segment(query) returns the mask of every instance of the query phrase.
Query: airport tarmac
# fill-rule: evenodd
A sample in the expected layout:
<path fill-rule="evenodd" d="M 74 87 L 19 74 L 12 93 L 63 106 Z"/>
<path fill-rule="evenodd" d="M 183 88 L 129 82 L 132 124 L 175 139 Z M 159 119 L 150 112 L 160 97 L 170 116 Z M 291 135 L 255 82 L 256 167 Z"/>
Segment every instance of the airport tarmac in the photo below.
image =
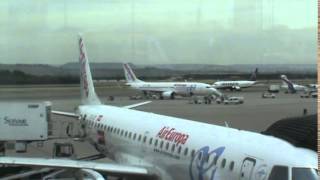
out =
<path fill-rule="evenodd" d="M 175 100 L 152 100 L 153 102 L 144 106 L 138 107 L 137 110 L 150 112 L 193 120 L 218 125 L 225 125 L 226 121 L 230 127 L 258 132 L 265 130 L 269 125 L 282 118 L 302 115 L 303 109 L 307 109 L 309 114 L 317 113 L 317 99 L 313 98 L 300 98 L 299 94 L 286 94 L 282 92 L 276 94 L 276 99 L 265 99 L 261 98 L 263 87 L 257 86 L 239 92 L 221 91 L 230 96 L 240 96 L 244 97 L 244 104 L 236 105 L 226 105 L 214 103 L 210 105 L 202 104 L 189 104 L 190 98 L 178 98 Z M 80 104 L 80 100 L 79 87 L 75 86 L 38 86 L 26 87 L 23 86 L 19 87 L 14 87 L 0 88 L 0 99 L 4 101 L 52 101 L 52 109 L 57 110 L 73 112 L 76 106 Z M 129 89 L 121 87 L 104 87 L 98 86 L 97 93 L 101 100 L 106 104 L 121 106 L 137 103 L 146 100 L 129 100 L 129 96 L 140 93 Z M 108 96 L 115 96 L 115 101 L 108 101 Z"/>
<path fill-rule="evenodd" d="M 145 111 L 165 115 L 188 119 L 211 124 L 223 126 L 227 123 L 229 127 L 251 131 L 258 132 L 264 131 L 268 127 L 275 122 L 283 118 L 295 116 L 299 116 L 303 114 L 303 109 L 307 109 L 308 114 L 312 114 L 317 113 L 317 98 L 300 98 L 299 94 L 286 94 L 282 92 L 276 94 L 276 99 L 264 99 L 261 97 L 264 87 L 257 86 L 249 89 L 245 89 L 240 92 L 236 92 L 222 91 L 229 95 L 244 97 L 244 104 L 236 105 L 227 105 L 214 103 L 209 105 L 205 104 L 189 104 L 190 98 L 177 98 L 177 100 L 152 100 L 152 103 L 138 107 L 137 110 Z M 1 101 L 52 101 L 52 109 L 57 110 L 73 112 L 76 106 L 80 104 L 79 87 L 75 86 L 53 86 L 21 86 L 0 88 L 0 97 Z M 89 156 L 97 153 L 93 147 L 86 142 L 77 142 L 70 139 L 64 139 L 60 140 L 51 140 L 44 143 L 44 147 L 37 147 L 37 143 L 31 143 L 28 147 L 28 153 L 17 154 L 13 151 L 8 151 L 7 155 L 13 155 L 35 157 L 51 157 L 53 142 L 71 142 L 74 144 L 78 157 Z M 118 106 L 128 105 L 140 102 L 146 100 L 130 100 L 128 96 L 140 93 L 126 88 L 115 87 L 117 86 L 109 87 L 98 86 L 97 93 L 102 101 L 106 104 Z M 66 137 L 66 128 L 67 124 L 74 121 L 70 119 L 53 115 L 54 127 L 54 137 Z M 115 101 L 107 101 L 110 95 L 115 96 Z M 109 161 L 106 158 L 99 161 Z"/>

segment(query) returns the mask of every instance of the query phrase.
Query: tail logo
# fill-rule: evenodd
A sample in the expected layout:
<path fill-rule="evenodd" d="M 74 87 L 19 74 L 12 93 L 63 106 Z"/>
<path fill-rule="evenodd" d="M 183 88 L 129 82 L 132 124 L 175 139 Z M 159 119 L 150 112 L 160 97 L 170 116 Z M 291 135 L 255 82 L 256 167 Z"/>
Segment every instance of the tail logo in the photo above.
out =
<path fill-rule="evenodd" d="M 81 78 L 83 83 L 83 87 L 85 92 L 85 96 L 88 97 L 89 91 L 88 87 L 87 76 L 86 63 L 85 54 L 83 50 L 83 42 L 81 37 L 79 40 L 80 53 L 79 60 L 81 64 L 80 63 L 81 67 Z"/>
<path fill-rule="evenodd" d="M 129 81 L 134 81 L 135 79 L 131 70 L 128 66 L 129 65 L 125 64 L 124 67 L 126 71 L 126 75 L 127 75 Z"/>
<path fill-rule="evenodd" d="M 205 146 L 195 153 L 195 154 L 192 158 L 191 162 L 189 166 L 189 171 L 190 179 L 193 180 L 203 180 L 208 179 L 212 180 L 219 179 L 221 178 L 216 178 L 216 171 L 218 167 L 216 163 L 221 156 L 225 150 L 226 148 L 222 146 L 223 147 L 218 147 L 218 148 L 211 151 L 210 150 L 209 146 Z M 214 158 L 210 158 L 211 155 Z"/>

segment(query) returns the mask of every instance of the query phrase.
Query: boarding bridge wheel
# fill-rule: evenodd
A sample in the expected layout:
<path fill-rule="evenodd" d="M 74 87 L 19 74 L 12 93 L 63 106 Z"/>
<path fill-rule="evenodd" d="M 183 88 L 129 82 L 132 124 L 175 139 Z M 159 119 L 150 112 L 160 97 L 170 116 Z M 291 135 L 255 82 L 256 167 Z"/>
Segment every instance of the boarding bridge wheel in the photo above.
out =
<path fill-rule="evenodd" d="M 75 158 L 75 156 L 73 144 L 69 143 L 54 143 L 53 152 L 53 157 L 56 158 Z"/>

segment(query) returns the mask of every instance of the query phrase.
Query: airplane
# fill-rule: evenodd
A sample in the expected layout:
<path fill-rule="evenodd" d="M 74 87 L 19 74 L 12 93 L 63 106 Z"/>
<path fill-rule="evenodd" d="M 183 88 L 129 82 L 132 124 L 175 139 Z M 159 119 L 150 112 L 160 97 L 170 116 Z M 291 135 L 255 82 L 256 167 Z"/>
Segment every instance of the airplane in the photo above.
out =
<path fill-rule="evenodd" d="M 176 94 L 177 95 L 187 96 L 200 95 L 214 95 L 219 97 L 223 94 L 209 84 L 194 82 L 146 82 L 139 79 L 136 76 L 128 63 L 124 63 L 123 66 L 125 76 L 127 83 L 126 83 L 130 88 L 135 89 L 141 91 L 146 95 L 153 93 L 158 94 L 159 94 L 161 100 L 162 99 L 166 98 L 175 99 Z"/>
<path fill-rule="evenodd" d="M 88 141 L 100 152 L 116 162 L 91 162 L 80 160 L 25 157 L 12 157 L 8 156 L 0 157 L 0 164 L 11 165 L 27 165 L 41 167 L 81 169 L 108 174 L 125 175 L 128 180 L 133 176 L 137 179 L 168 180 L 300 180 L 304 179 L 317 180 L 317 153 L 310 149 L 294 146 L 288 142 L 276 137 L 259 133 L 251 132 L 184 119 L 130 109 L 145 104 L 149 102 L 140 103 L 123 107 L 118 107 L 102 104 L 95 92 L 86 51 L 82 37 L 80 36 L 79 43 L 80 55 L 79 59 L 80 65 L 80 78 L 81 104 L 75 112 L 52 111 L 53 114 L 74 118 L 78 121 L 85 132 L 84 138 Z"/>
<path fill-rule="evenodd" d="M 256 83 L 256 77 L 258 72 L 258 68 L 256 68 L 254 72 L 252 74 L 249 80 L 245 80 L 229 81 L 218 81 L 213 84 L 213 88 L 214 87 L 218 89 L 228 89 L 233 91 L 234 90 L 239 91 L 243 88 L 247 88 L 250 87 Z"/>
<path fill-rule="evenodd" d="M 308 86 L 313 89 L 317 90 L 319 86 L 318 84 L 309 84 Z"/>
<path fill-rule="evenodd" d="M 308 90 L 309 89 L 305 86 L 292 83 L 290 80 L 289 81 L 286 75 L 281 75 L 280 78 L 282 79 L 283 85 L 282 83 L 281 88 L 287 90 L 284 92 L 289 93 L 297 93 L 295 92 L 300 91 L 307 92 Z"/>

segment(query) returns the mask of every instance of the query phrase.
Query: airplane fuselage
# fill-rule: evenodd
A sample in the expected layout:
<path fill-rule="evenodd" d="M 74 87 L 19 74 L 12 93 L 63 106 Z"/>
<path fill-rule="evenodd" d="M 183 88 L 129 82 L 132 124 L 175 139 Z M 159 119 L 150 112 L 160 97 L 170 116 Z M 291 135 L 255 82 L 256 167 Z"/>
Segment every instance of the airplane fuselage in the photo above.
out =
<path fill-rule="evenodd" d="M 307 149 L 297 148 L 282 140 L 256 133 L 202 123 L 192 121 L 183 119 L 109 106 L 101 105 L 91 105 L 89 106 L 80 106 L 79 110 L 81 117 L 81 123 L 84 124 L 86 134 L 88 139 L 98 150 L 119 163 L 144 166 L 155 168 L 161 179 L 170 180 L 203 180 L 208 179 L 213 180 L 217 179 L 222 180 L 266 180 L 270 175 L 271 169 L 276 165 L 287 167 L 290 171 L 292 167 L 305 167 L 315 169 L 317 165 L 317 153 Z"/>
<path fill-rule="evenodd" d="M 240 81 L 218 81 L 213 84 L 214 87 L 218 89 L 236 89 L 247 88 L 255 84 L 257 82 L 255 81 L 250 81 L 242 80 Z"/>
<path fill-rule="evenodd" d="M 203 83 L 191 82 L 130 82 L 132 83 L 127 83 L 131 88 L 145 92 L 164 93 L 173 93 L 176 95 L 188 96 L 191 95 L 204 95 L 217 94 L 218 92 L 211 85 Z"/>
<path fill-rule="evenodd" d="M 293 87 L 295 91 L 306 91 L 309 89 L 305 86 L 296 84 L 293 84 Z M 288 85 L 286 84 L 282 84 L 281 87 L 282 89 L 289 90 Z"/>

